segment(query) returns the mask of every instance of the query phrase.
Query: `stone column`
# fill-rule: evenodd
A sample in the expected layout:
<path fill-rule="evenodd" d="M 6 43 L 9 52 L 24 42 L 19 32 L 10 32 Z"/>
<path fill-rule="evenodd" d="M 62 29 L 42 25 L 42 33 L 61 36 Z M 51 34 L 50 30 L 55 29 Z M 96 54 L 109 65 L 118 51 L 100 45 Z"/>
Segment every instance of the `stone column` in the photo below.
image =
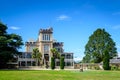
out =
<path fill-rule="evenodd" d="M 27 61 L 25 61 L 25 66 L 27 66 Z"/>
<path fill-rule="evenodd" d="M 32 65 L 32 59 L 31 61 L 31 67 Z"/>
<path fill-rule="evenodd" d="M 20 68 L 21 66 L 21 60 L 20 62 Z"/>

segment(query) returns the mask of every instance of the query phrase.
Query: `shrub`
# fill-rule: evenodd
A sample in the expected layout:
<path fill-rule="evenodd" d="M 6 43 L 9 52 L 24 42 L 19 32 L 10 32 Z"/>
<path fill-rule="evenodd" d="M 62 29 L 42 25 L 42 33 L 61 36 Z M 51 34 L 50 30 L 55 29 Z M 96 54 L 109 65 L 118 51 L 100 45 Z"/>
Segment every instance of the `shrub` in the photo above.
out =
<path fill-rule="evenodd" d="M 98 66 L 93 67 L 96 69 L 94 70 L 100 70 L 100 67 Z"/>
<path fill-rule="evenodd" d="M 104 70 L 110 70 L 109 61 L 109 53 L 106 49 L 104 52 L 103 65 Z"/>
<path fill-rule="evenodd" d="M 118 66 L 112 65 L 111 68 L 111 70 L 118 70 Z"/>
<path fill-rule="evenodd" d="M 65 65 L 64 58 L 65 57 L 61 57 L 60 60 L 60 69 L 64 69 L 64 63 Z"/>
<path fill-rule="evenodd" d="M 55 69 L 55 61 L 54 57 L 51 57 L 51 69 Z"/>

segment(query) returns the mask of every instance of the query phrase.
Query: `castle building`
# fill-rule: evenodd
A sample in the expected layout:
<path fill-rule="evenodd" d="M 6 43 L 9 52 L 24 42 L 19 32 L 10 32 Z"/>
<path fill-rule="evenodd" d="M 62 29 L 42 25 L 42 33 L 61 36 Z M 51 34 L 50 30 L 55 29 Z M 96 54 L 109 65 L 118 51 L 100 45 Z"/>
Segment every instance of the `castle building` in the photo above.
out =
<path fill-rule="evenodd" d="M 20 67 L 29 66 L 36 66 L 34 65 L 35 63 L 35 59 L 32 58 L 32 52 L 34 48 L 38 48 L 42 55 L 42 56 L 43 65 L 47 65 L 44 63 L 48 63 L 48 66 L 50 66 L 51 58 L 53 56 L 50 50 L 53 48 L 57 48 L 56 49 L 60 54 L 61 57 L 62 55 L 65 59 L 64 58 L 65 63 L 65 67 L 68 68 L 74 68 L 73 53 L 64 52 L 63 46 L 63 42 L 58 42 L 53 39 L 53 29 L 51 28 L 47 29 L 40 29 L 38 34 L 38 38 L 37 41 L 29 40 L 31 41 L 25 42 L 26 52 L 21 53 L 23 54 L 18 58 L 19 65 Z M 58 66 L 60 66 L 60 60 L 58 59 L 55 60 L 55 64 L 56 68 Z"/>

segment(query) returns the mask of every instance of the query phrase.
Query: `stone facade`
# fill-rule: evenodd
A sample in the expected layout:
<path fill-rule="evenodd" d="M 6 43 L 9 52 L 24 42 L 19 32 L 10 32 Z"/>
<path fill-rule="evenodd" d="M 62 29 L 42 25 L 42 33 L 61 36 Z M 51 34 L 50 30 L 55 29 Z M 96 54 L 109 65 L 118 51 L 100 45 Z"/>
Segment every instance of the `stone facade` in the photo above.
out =
<path fill-rule="evenodd" d="M 35 60 L 31 58 L 32 52 L 32 51 L 34 48 L 38 48 L 39 50 L 42 54 L 42 60 L 44 64 L 45 67 L 46 63 L 45 65 L 46 61 L 50 67 L 50 63 L 52 55 L 52 54 L 50 50 L 50 49 L 54 48 L 58 49 L 57 50 L 60 54 L 60 56 L 64 56 L 65 60 L 65 67 L 67 67 L 74 68 L 73 53 L 64 52 L 63 46 L 63 42 L 60 42 L 54 41 L 53 36 L 53 29 L 51 28 L 47 29 L 40 29 L 38 34 L 38 38 L 37 41 L 35 41 L 31 40 L 25 43 L 26 51 L 27 52 L 22 53 L 22 54 L 21 58 L 20 56 L 18 60 L 19 62 L 19 66 L 34 66 Z M 59 59 L 56 59 L 56 67 L 60 65 L 60 63 Z"/>

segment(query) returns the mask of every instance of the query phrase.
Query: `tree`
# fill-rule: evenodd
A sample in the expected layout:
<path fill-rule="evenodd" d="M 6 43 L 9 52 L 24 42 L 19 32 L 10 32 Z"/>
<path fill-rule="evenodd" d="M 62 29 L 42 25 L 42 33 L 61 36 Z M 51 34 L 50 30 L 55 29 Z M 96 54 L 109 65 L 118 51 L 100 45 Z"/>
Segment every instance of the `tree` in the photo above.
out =
<path fill-rule="evenodd" d="M 89 61 L 91 58 L 90 54 L 86 54 L 83 58 L 82 62 L 89 63 L 90 61 Z M 92 62 L 93 61 L 91 61 L 91 62 Z"/>
<path fill-rule="evenodd" d="M 109 54 L 107 50 L 104 51 L 104 52 L 103 65 L 104 70 L 110 70 L 109 61 Z"/>
<path fill-rule="evenodd" d="M 54 59 L 54 63 L 55 62 L 57 61 L 55 60 L 60 58 L 60 54 L 57 50 L 56 48 L 53 48 L 50 50 Z M 53 64 L 52 61 L 51 64 Z M 55 66 L 55 63 L 54 64 Z"/>
<path fill-rule="evenodd" d="M 53 48 L 50 50 L 52 54 L 55 59 L 58 58 L 60 58 L 60 55 L 56 48 Z"/>
<path fill-rule="evenodd" d="M 64 57 L 61 57 L 60 60 L 60 69 L 64 69 L 65 62 L 64 61 Z"/>
<path fill-rule="evenodd" d="M 5 25 L 1 22 L 0 23 L 0 65 L 3 65 L 1 66 L 0 67 L 1 68 L 6 68 L 7 66 L 7 62 L 8 62 L 14 59 L 15 57 L 14 56 L 19 54 L 21 52 L 18 51 L 19 47 L 20 49 L 23 44 L 21 36 L 14 34 L 8 34 L 6 30 L 7 30 L 7 26 Z"/>
<path fill-rule="evenodd" d="M 117 56 L 117 51 L 116 50 L 115 43 L 111 37 L 111 36 L 107 31 L 106 33 L 105 29 L 97 29 L 89 38 L 89 40 L 85 47 L 85 51 L 84 54 L 85 52 L 85 57 L 83 59 L 84 62 L 91 62 L 98 63 L 102 61 L 103 61 L 104 54 L 103 54 L 105 50 L 108 50 L 109 51 L 109 55 L 110 57 L 108 58 L 112 58 L 116 56 Z"/>
<path fill-rule="evenodd" d="M 36 60 L 36 65 L 37 67 L 40 63 L 42 59 L 42 55 L 41 52 L 39 52 L 38 48 L 34 48 L 32 54 L 32 58 L 35 58 Z"/>
<path fill-rule="evenodd" d="M 51 57 L 51 69 L 55 69 L 55 58 L 53 57 Z"/>

